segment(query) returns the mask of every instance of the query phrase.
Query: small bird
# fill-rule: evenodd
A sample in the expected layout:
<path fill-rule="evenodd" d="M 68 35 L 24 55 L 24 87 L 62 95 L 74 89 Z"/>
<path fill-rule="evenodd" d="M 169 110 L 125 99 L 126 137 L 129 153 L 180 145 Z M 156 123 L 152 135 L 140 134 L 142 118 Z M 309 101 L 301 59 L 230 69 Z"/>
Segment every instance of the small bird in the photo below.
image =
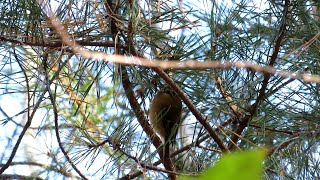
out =
<path fill-rule="evenodd" d="M 179 125 L 180 125 L 182 109 L 182 103 L 180 98 L 170 87 L 166 86 L 160 90 L 155 96 L 151 103 L 149 111 L 149 115 L 151 122 L 152 126 L 155 130 L 161 137 L 163 141 L 165 149 L 164 150 L 164 157 L 169 159 L 170 151 L 170 146 L 175 140 Z"/>

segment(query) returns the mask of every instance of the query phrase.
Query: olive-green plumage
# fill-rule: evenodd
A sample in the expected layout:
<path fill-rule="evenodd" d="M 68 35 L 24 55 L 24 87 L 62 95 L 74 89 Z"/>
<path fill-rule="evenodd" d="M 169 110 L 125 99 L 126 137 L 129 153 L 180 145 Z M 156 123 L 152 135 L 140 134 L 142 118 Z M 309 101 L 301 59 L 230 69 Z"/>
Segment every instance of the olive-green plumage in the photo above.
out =
<path fill-rule="evenodd" d="M 149 111 L 149 116 L 151 120 L 151 123 L 156 132 L 160 135 L 164 142 L 165 146 L 164 157 L 169 159 L 169 150 L 170 146 L 174 141 L 176 137 L 177 131 L 180 124 L 182 109 L 182 104 L 181 100 L 177 94 L 173 90 L 168 87 L 165 87 L 158 92 L 155 96 L 151 103 Z"/>

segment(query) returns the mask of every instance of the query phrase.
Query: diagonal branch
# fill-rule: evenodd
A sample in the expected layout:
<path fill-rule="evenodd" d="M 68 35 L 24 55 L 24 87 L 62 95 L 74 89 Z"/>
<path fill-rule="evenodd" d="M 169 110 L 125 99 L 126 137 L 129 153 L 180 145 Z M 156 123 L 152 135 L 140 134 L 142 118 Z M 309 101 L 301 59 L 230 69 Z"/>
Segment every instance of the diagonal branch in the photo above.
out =
<path fill-rule="evenodd" d="M 143 129 L 143 130 L 148 136 L 152 141 L 153 145 L 158 149 L 159 149 L 159 154 L 160 158 L 162 158 L 165 168 L 169 170 L 169 171 L 173 171 L 174 170 L 173 165 L 171 161 L 166 161 L 163 157 L 163 150 L 159 147 L 163 144 L 161 140 L 156 134 L 151 126 L 148 122 L 143 111 L 141 109 L 136 97 L 135 96 L 133 91 L 131 88 L 131 83 L 128 76 L 126 69 L 123 65 L 119 69 L 120 72 L 121 70 L 122 78 L 122 84 L 131 107 L 135 114 L 139 123 Z"/>
<path fill-rule="evenodd" d="M 27 106 L 27 121 L 23 128 L 22 132 L 21 132 L 17 141 L 15 145 L 7 162 L 2 166 L 0 170 L 0 174 L 2 174 L 10 165 L 18 149 L 23 137 L 30 126 L 33 118 L 33 113 L 30 117 L 30 104 L 31 98 L 29 92 L 30 89 L 29 84 L 29 80 L 25 70 L 24 70 L 23 66 L 20 61 L 16 55 L 15 51 L 14 54 L 20 68 L 23 73 L 25 80 L 26 84 L 27 100 L 28 101 Z M 38 106 L 36 106 L 33 112 L 37 111 L 36 110 Z M 38 101 L 40 102 L 40 101 L 42 98 Z"/>
<path fill-rule="evenodd" d="M 205 135 L 199 138 L 193 143 L 185 146 L 177 150 L 173 153 L 172 153 L 170 157 L 173 157 L 184 152 L 189 150 L 190 149 L 195 146 L 199 146 L 201 143 L 210 138 L 210 135 Z M 125 176 L 121 178 L 119 178 L 120 180 L 133 179 L 141 175 L 143 173 L 140 171 L 132 174 L 128 174 Z M 218 132 L 221 128 L 223 128 L 229 124 L 234 120 L 231 119 L 229 119 L 223 123 L 217 128 L 214 130 Z M 160 161 L 156 161 L 158 162 L 153 163 L 153 166 L 156 166 L 160 164 Z"/>
<path fill-rule="evenodd" d="M 235 148 L 240 135 L 241 135 L 243 131 L 247 126 L 247 125 L 254 115 L 256 113 L 257 109 L 263 100 L 264 100 L 268 83 L 271 76 L 271 73 L 264 73 L 264 81 L 263 79 L 262 85 L 255 103 L 253 105 L 252 104 L 248 110 L 248 114 L 244 115 L 244 116 L 241 120 L 239 125 L 235 131 L 234 135 L 232 136 L 230 140 L 229 147 L 231 150 Z M 269 67 L 273 67 L 276 62 L 284 36 L 286 30 L 287 24 L 286 22 L 288 14 L 289 4 L 289 0 L 285 0 L 285 3 L 283 11 L 283 18 L 282 23 L 279 30 L 279 34 L 276 40 L 272 55 L 270 59 L 270 61 L 268 65 Z"/>
<path fill-rule="evenodd" d="M 213 140 L 217 143 L 219 147 L 223 152 L 227 152 L 229 151 L 227 147 L 224 144 L 224 143 L 211 126 L 208 122 L 202 115 L 200 111 L 198 111 L 191 101 L 185 94 L 163 70 L 159 68 L 153 68 L 155 72 L 157 72 L 166 82 L 179 96 L 184 102 L 189 109 L 200 123 L 201 123 Z"/>
<path fill-rule="evenodd" d="M 271 75 L 275 75 L 279 76 L 283 78 L 296 79 L 300 79 L 306 83 L 310 82 L 314 82 L 320 84 L 320 76 L 300 73 L 296 73 L 288 71 L 282 71 L 273 67 L 269 65 L 263 66 L 245 61 L 239 60 L 235 62 L 229 61 L 216 61 L 208 60 L 198 61 L 194 60 L 176 61 L 151 60 L 143 57 L 135 55 L 137 53 L 129 52 L 136 57 L 129 57 L 121 55 L 113 54 L 108 54 L 101 52 L 87 50 L 74 41 L 68 34 L 64 29 L 64 27 L 56 20 L 54 20 L 51 16 L 50 21 L 54 26 L 57 32 L 60 36 L 64 43 L 72 49 L 75 54 L 81 54 L 84 58 L 97 60 L 119 64 L 130 65 L 134 65 L 153 68 L 168 69 L 228 69 L 234 67 L 238 69 L 247 69 L 258 72 L 264 74 L 270 78 Z"/>
<path fill-rule="evenodd" d="M 55 97 L 52 94 L 50 90 L 48 75 L 47 71 L 47 67 L 46 60 L 43 61 L 44 65 L 45 74 L 46 84 L 46 88 L 47 88 L 50 100 L 53 107 L 54 120 L 55 124 L 55 131 L 57 140 L 60 148 L 65 157 L 72 167 L 78 174 L 81 178 L 86 180 L 87 179 L 76 166 L 72 161 L 68 154 L 64 148 L 62 144 L 59 132 L 58 117 L 58 111 L 56 105 Z"/>

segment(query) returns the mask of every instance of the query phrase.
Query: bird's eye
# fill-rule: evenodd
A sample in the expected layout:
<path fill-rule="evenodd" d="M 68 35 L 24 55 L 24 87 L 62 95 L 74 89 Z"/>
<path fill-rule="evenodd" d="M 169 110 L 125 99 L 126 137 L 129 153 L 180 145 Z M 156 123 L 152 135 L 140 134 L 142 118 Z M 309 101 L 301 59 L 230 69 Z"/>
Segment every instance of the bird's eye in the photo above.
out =
<path fill-rule="evenodd" d="M 163 89 L 163 93 L 164 92 L 171 95 L 172 96 L 176 96 L 177 95 L 175 91 L 172 90 L 169 86 L 165 86 Z"/>
<path fill-rule="evenodd" d="M 175 91 L 171 90 L 170 91 L 171 96 L 176 96 L 177 94 Z"/>

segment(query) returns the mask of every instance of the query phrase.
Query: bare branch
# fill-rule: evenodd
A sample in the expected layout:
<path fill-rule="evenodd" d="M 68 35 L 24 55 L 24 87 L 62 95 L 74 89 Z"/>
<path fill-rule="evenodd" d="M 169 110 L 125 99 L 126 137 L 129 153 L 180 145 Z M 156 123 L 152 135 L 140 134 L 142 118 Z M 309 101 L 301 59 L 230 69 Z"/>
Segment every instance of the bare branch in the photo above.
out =
<path fill-rule="evenodd" d="M 129 57 L 121 55 L 108 54 L 100 52 L 87 50 L 82 47 L 73 40 L 67 33 L 62 25 L 56 20 L 51 17 L 51 22 L 54 26 L 57 32 L 60 36 L 64 43 L 70 47 L 74 52 L 76 54 L 80 54 L 85 58 L 120 64 L 129 65 L 135 65 L 147 67 L 157 67 L 165 70 L 166 69 L 226 69 L 234 67 L 240 69 L 247 69 L 265 74 L 269 74 L 268 76 L 272 75 L 276 75 L 284 78 L 295 79 L 300 79 L 305 82 L 311 82 L 320 83 L 320 76 L 318 75 L 305 74 L 296 72 L 284 71 L 272 67 L 274 61 L 270 61 L 269 65 L 263 66 L 246 61 L 242 61 L 240 60 L 235 62 L 227 61 L 217 61 L 209 60 L 197 61 L 193 60 L 177 61 L 170 61 L 152 60 L 140 57 Z M 276 52 L 276 48 L 274 52 Z"/>
<path fill-rule="evenodd" d="M 72 161 L 70 157 L 68 155 L 62 144 L 59 132 L 58 117 L 58 111 L 56 106 L 55 95 L 54 97 L 50 90 L 50 82 L 48 78 L 47 67 L 46 60 L 44 60 L 43 63 L 45 72 L 46 86 L 47 89 L 49 94 L 50 99 L 53 109 L 54 118 L 55 126 L 56 137 L 60 148 L 65 157 L 72 167 L 78 174 L 80 177 L 86 180 L 87 180 L 86 175 L 85 177 Z"/>

